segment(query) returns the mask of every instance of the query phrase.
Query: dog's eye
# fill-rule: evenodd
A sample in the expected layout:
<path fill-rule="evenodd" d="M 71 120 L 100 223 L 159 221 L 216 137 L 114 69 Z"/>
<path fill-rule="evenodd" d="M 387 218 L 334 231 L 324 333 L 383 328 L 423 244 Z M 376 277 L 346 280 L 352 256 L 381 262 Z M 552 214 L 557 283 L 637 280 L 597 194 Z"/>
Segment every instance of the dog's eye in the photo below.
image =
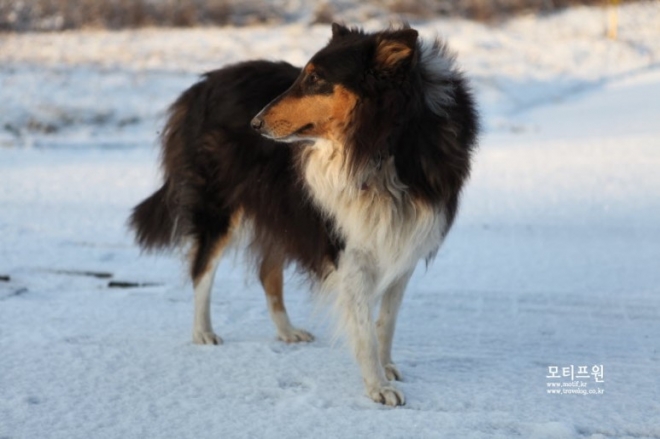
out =
<path fill-rule="evenodd" d="M 321 79 L 319 75 L 315 72 L 311 72 L 308 76 L 308 82 L 311 86 L 312 85 L 316 84 L 321 81 Z"/>

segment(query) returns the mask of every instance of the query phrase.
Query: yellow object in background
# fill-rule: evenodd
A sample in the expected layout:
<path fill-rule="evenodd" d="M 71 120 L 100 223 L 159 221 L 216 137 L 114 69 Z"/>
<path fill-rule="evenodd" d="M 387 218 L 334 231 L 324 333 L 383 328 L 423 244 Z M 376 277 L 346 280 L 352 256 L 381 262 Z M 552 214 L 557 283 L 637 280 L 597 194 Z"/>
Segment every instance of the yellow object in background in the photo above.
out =
<path fill-rule="evenodd" d="M 613 40 L 617 38 L 618 22 L 618 13 L 620 0 L 609 0 L 609 17 L 607 30 L 607 34 L 608 38 Z"/>

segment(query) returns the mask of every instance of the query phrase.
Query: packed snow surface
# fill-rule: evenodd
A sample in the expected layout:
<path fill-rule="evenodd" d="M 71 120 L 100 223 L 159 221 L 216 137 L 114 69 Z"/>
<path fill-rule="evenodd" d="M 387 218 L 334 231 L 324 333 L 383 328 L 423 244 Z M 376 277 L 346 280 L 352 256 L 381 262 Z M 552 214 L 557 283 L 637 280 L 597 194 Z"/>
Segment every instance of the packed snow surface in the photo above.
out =
<path fill-rule="evenodd" d="M 333 320 L 316 304 L 305 283 L 289 272 L 285 298 L 293 321 L 317 335 L 314 343 L 290 345 L 277 341 L 261 290 L 239 258 L 223 262 L 216 279 L 212 311 L 215 329 L 226 341 L 221 347 L 192 345 L 192 294 L 180 255 L 141 255 L 124 224 L 131 208 L 159 185 L 157 137 L 167 105 L 202 72 L 247 58 L 285 59 L 300 66 L 329 38 L 329 27 L 297 24 L 276 27 L 0 35 L 0 277 L 0 383 L 0 438 L 362 438 L 660 438 L 660 5 L 656 2 L 621 7 L 619 38 L 614 42 L 603 37 L 607 14 L 603 9 L 578 8 L 548 17 L 523 17 L 495 27 L 457 20 L 412 23 L 426 39 L 438 34 L 447 40 L 474 86 L 486 127 L 456 224 L 433 264 L 419 267 L 405 297 L 395 339 L 394 358 L 403 374 L 407 405 L 393 410 L 373 403 L 364 394 L 358 369 L 342 341 L 333 340 Z M 574 382 L 600 394 L 550 393 L 553 384 Z M 109 288 L 110 280 L 149 284 L 133 288 Z M 562 376 L 571 368 L 589 367 L 585 378 Z M 384 25 L 372 20 L 362 23 L 372 30 Z"/>

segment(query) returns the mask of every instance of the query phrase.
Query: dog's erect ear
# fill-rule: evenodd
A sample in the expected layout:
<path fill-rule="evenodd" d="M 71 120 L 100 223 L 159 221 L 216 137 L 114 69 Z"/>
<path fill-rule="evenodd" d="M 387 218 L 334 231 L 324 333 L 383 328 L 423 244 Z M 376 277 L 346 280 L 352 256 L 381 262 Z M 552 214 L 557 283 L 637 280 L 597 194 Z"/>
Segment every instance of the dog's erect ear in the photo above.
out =
<path fill-rule="evenodd" d="M 350 33 L 350 30 L 346 27 L 338 23 L 334 22 L 332 24 L 332 39 L 342 37 Z"/>
<path fill-rule="evenodd" d="M 402 29 L 385 34 L 378 41 L 376 50 L 375 59 L 376 65 L 383 69 L 389 70 L 397 68 L 412 57 L 414 53 L 418 36 L 418 32 L 413 29 Z"/>

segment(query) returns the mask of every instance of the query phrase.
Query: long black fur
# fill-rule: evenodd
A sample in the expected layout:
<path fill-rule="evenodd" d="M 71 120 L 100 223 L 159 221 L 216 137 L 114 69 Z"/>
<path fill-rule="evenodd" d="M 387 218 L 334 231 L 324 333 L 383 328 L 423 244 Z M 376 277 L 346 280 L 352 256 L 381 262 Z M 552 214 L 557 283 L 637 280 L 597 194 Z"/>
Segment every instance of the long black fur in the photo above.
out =
<path fill-rule="evenodd" d="M 263 138 L 250 128 L 249 122 L 256 113 L 293 83 L 301 70 L 288 64 L 263 61 L 249 61 L 207 73 L 202 80 L 183 93 L 170 109 L 168 121 L 162 136 L 162 164 L 166 182 L 162 188 L 135 208 L 129 223 L 135 229 L 139 245 L 151 251 L 180 245 L 183 238 L 191 238 L 198 248 L 191 267 L 191 275 L 195 278 L 204 270 L 211 255 L 211 248 L 228 230 L 232 214 L 241 209 L 246 217 L 252 220 L 255 234 L 252 244 L 258 259 L 274 252 L 284 256 L 286 260 L 296 260 L 303 269 L 321 275 L 327 261 L 335 261 L 343 243 L 330 232 L 333 228 L 311 203 L 295 170 L 295 151 L 289 146 Z"/>

